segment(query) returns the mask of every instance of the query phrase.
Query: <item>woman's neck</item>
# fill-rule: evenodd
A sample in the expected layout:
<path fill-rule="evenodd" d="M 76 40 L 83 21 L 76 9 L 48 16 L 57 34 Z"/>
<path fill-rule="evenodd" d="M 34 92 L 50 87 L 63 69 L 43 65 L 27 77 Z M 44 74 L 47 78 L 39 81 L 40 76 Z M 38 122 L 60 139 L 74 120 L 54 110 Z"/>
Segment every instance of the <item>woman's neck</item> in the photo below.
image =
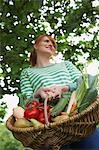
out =
<path fill-rule="evenodd" d="M 37 60 L 36 66 L 38 67 L 42 67 L 50 65 L 50 59 L 47 57 L 41 56 L 43 57 L 39 56 L 38 55 Z"/>

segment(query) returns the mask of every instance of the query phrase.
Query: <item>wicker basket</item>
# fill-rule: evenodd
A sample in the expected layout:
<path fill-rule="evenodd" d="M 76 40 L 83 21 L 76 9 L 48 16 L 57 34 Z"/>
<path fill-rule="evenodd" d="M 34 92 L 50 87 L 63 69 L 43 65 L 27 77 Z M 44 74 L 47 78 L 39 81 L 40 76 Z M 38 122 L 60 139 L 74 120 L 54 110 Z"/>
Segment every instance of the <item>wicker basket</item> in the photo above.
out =
<path fill-rule="evenodd" d="M 69 144 L 73 142 L 78 141 L 82 138 L 87 136 L 91 134 L 95 130 L 96 126 L 99 122 L 99 96 L 87 109 L 80 113 L 67 119 L 67 120 L 57 123 L 50 123 L 49 127 L 45 126 L 44 128 L 34 129 L 33 127 L 25 128 L 17 128 L 13 126 L 15 119 L 13 116 L 9 117 L 6 123 L 7 128 L 11 131 L 16 139 L 22 142 L 22 143 L 25 147 L 29 147 L 35 150 L 44 150 L 46 146 L 52 147 L 49 149 L 55 150 L 59 150 L 62 144 Z"/>

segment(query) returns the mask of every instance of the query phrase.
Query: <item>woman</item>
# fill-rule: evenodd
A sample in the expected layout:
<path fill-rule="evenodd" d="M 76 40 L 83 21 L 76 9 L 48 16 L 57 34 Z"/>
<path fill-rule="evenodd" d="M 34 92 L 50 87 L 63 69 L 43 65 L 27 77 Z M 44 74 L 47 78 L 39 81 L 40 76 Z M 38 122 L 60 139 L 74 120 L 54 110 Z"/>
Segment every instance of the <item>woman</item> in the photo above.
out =
<path fill-rule="evenodd" d="M 66 61 L 59 63 L 52 64 L 50 61 L 51 56 L 56 54 L 57 46 L 55 41 L 51 36 L 47 35 L 40 35 L 35 42 L 33 50 L 30 56 L 30 59 L 31 67 L 29 67 L 23 70 L 21 74 L 20 85 L 22 94 L 24 94 L 29 98 L 32 96 L 36 98 L 42 98 L 42 100 L 48 97 L 50 101 L 51 100 L 57 97 L 60 98 L 63 93 L 67 91 L 72 91 L 76 89 L 77 87 L 77 80 L 81 75 L 80 71 L 70 62 L 68 61 Z M 91 136 L 87 138 L 84 139 L 78 143 L 74 143 L 70 145 L 66 145 L 62 146 L 62 150 L 73 148 L 71 149 L 82 149 L 81 146 L 83 146 L 83 149 L 97 149 L 99 148 L 99 144 L 97 143 L 96 142 L 96 138 L 99 138 L 99 134 L 96 132 Z M 89 140 L 90 144 L 86 144 Z M 95 141 L 94 139 L 95 137 Z"/>
<path fill-rule="evenodd" d="M 51 36 L 45 35 L 40 35 L 35 42 L 33 51 L 32 52 L 30 56 L 31 67 L 24 69 L 21 74 L 21 90 L 24 95 L 25 93 L 28 98 L 32 95 L 36 97 L 40 97 L 45 98 L 48 94 L 50 98 L 50 99 L 54 99 L 56 96 L 61 97 L 61 94 L 64 94 L 62 93 L 70 90 L 71 92 L 77 88 L 77 80 L 81 74 L 80 72 L 71 62 L 67 61 L 61 63 L 55 64 L 51 64 L 50 59 L 52 55 L 55 55 L 57 46 L 55 41 Z"/>

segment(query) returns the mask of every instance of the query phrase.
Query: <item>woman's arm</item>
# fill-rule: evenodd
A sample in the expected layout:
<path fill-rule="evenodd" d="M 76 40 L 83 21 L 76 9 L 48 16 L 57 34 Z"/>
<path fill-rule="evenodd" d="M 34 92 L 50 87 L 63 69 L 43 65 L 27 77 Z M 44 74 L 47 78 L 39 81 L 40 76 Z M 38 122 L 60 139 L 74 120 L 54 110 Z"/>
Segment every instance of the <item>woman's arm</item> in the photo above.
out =
<path fill-rule="evenodd" d="M 20 87 L 21 93 L 23 96 L 24 94 L 26 98 L 29 99 L 32 97 L 33 97 L 33 89 L 31 84 L 27 73 L 27 69 L 25 69 L 21 72 L 20 81 Z M 21 106 L 25 104 L 25 102 L 22 102 L 24 101 L 20 98 L 19 103 L 20 107 Z"/>

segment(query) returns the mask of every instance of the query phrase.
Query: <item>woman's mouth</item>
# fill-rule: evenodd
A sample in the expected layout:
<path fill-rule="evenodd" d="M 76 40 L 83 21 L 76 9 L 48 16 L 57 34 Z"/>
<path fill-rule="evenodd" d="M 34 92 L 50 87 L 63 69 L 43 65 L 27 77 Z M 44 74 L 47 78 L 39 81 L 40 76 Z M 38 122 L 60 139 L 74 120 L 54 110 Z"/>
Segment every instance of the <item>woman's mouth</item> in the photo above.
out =
<path fill-rule="evenodd" d="M 52 48 L 50 47 L 45 47 L 48 49 L 52 51 Z"/>

